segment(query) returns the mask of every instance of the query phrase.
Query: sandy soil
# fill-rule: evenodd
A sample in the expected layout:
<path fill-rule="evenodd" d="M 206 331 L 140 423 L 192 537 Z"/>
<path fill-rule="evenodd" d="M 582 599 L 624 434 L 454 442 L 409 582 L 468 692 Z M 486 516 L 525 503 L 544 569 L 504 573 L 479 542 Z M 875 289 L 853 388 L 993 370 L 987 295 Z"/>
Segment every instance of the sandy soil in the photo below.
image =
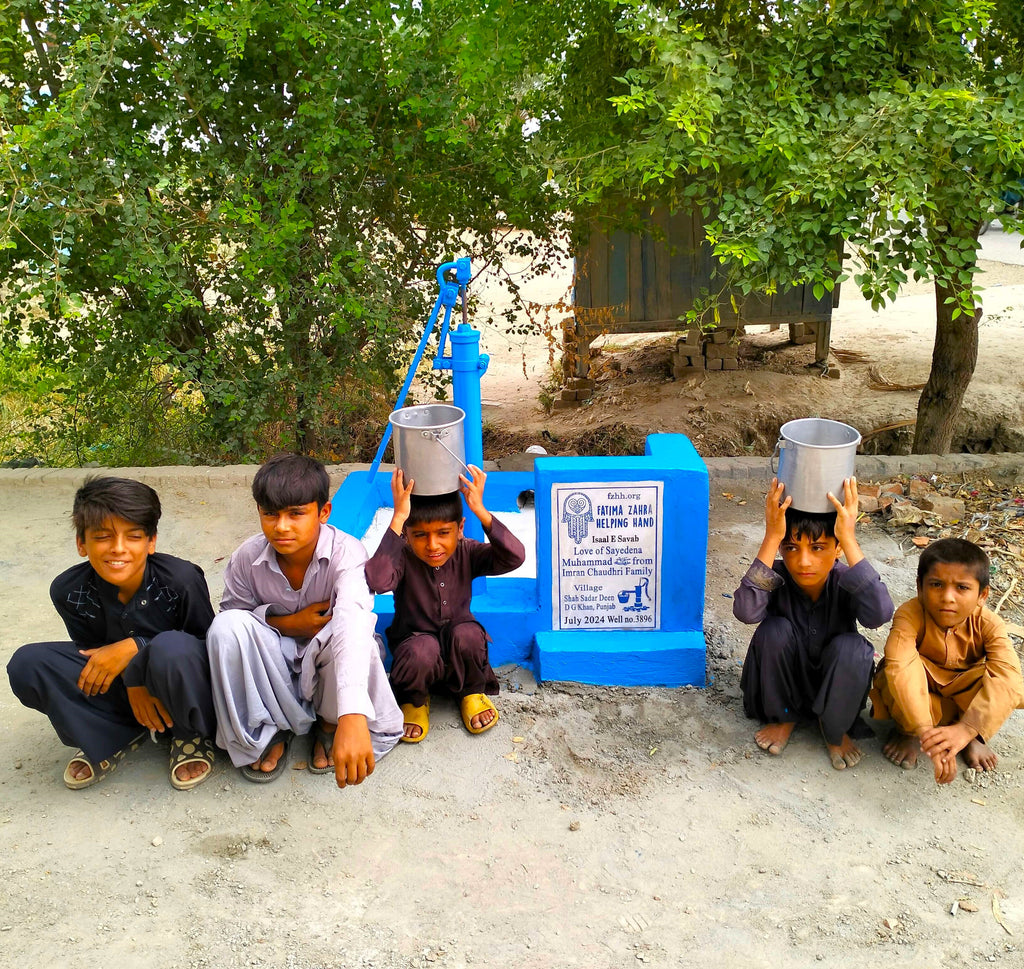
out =
<path fill-rule="evenodd" d="M 67 792 L 59 778 L 69 755 L 43 717 L 20 706 L 0 682 L 0 840 L 5 900 L 0 912 L 0 965 L 96 967 L 285 967 L 289 969 L 445 967 L 623 967 L 628 965 L 803 968 L 818 961 L 834 966 L 953 967 L 989 962 L 1020 967 L 1024 912 L 1024 761 L 1020 712 L 997 738 L 999 772 L 980 777 L 965 771 L 951 786 L 938 790 L 925 767 L 905 773 L 884 760 L 874 740 L 858 768 L 832 771 L 815 731 L 800 730 L 781 759 L 758 752 L 738 698 L 739 666 L 750 631 L 731 618 L 731 594 L 760 540 L 759 496 L 732 488 L 733 499 L 713 495 L 706 614 L 708 689 L 607 689 L 536 683 L 521 669 L 504 670 L 499 726 L 479 738 L 464 733 L 454 709 L 438 704 L 427 743 L 396 748 L 362 787 L 338 791 L 330 779 L 294 769 L 274 785 L 256 788 L 223 762 L 209 782 L 187 794 L 169 788 L 165 750 L 148 745 L 102 784 L 82 792 Z M 46 593 L 50 578 L 76 559 L 66 517 L 74 484 L 57 475 L 0 471 L 1 659 L 23 642 L 63 635 Z M 201 563 L 218 598 L 226 555 L 255 525 L 244 486 L 200 487 L 182 479 L 165 486 L 160 546 Z M 912 566 L 886 534 L 867 526 L 862 542 L 898 601 L 912 593 Z M 969 910 L 950 916 L 957 899 Z"/>
<path fill-rule="evenodd" d="M 487 319 L 508 305 L 495 273 L 487 273 L 475 285 L 481 304 L 474 320 L 483 330 L 482 345 L 493 361 L 482 386 L 492 449 L 522 450 L 526 444 L 556 441 L 549 451 L 577 449 L 580 453 L 631 452 L 630 446 L 654 430 L 686 433 L 704 456 L 751 453 L 771 454 L 780 424 L 799 417 L 820 416 L 849 422 L 864 434 L 866 453 L 910 453 L 912 426 L 883 432 L 877 429 L 915 419 L 919 390 L 872 390 L 870 382 L 922 386 L 929 374 L 935 323 L 934 295 L 930 284 L 909 283 L 895 302 L 876 314 L 849 282 L 843 289 L 832 327 L 832 362 L 841 372 L 840 380 L 824 379 L 813 365 L 814 347 L 789 345 L 787 328 L 750 327 L 740 344 L 740 370 L 713 372 L 679 381 L 672 380 L 670 357 L 676 337 L 668 335 L 609 335 L 593 367 L 598 383 L 593 402 L 575 411 L 546 413 L 540 401 L 550 399 L 562 319 L 571 281 L 571 263 L 563 262 L 560 270 L 523 286 L 534 305 L 533 319 L 545 332 L 527 337 L 509 336 Z M 954 437 L 953 451 L 1024 451 L 1024 388 L 1018 360 L 1024 332 L 1024 261 L 1019 236 L 992 229 L 982 239 L 983 318 L 980 327 L 979 358 Z M 526 272 L 526 266 L 510 260 L 505 270 Z"/>

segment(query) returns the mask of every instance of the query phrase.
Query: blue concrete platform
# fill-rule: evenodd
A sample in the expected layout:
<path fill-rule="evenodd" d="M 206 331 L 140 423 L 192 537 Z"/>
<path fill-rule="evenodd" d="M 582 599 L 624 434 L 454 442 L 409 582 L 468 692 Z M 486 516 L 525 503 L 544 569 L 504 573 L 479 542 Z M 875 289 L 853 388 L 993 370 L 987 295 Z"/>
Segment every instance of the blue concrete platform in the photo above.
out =
<path fill-rule="evenodd" d="M 705 651 L 703 615 L 708 529 L 709 483 L 706 466 L 685 435 L 659 434 L 648 436 L 644 456 L 573 458 L 540 458 L 536 463 L 538 592 L 541 604 L 543 631 L 537 634 L 532 658 L 538 679 L 562 679 L 603 685 L 705 685 Z M 565 511 L 553 506 L 550 496 L 584 481 L 593 489 L 602 484 L 616 487 L 611 495 L 630 493 L 658 486 L 661 490 L 661 506 L 658 511 L 660 536 L 655 566 L 659 613 L 655 629 L 586 629 L 560 628 L 559 605 L 554 599 L 560 580 L 554 569 L 574 560 L 552 544 L 565 538 Z M 599 514 L 585 528 L 602 525 Z M 561 618 L 562 625 L 575 619 L 571 616 Z M 616 580 L 628 586 L 631 579 Z"/>
<path fill-rule="evenodd" d="M 539 457 L 532 472 L 489 472 L 485 498 L 488 509 L 499 516 L 516 514 L 524 501 L 535 500 L 537 577 L 491 577 L 474 584 L 472 611 L 491 636 L 491 663 L 496 666 L 512 662 L 531 667 L 539 679 L 610 685 L 705 685 L 703 608 L 708 530 L 709 485 L 707 467 L 684 435 L 650 435 L 643 456 L 580 458 Z M 378 509 L 391 507 L 390 471 L 350 473 L 334 496 L 331 523 L 355 536 L 365 535 Z M 573 606 L 575 614 L 558 598 L 567 564 L 586 563 L 598 529 L 615 527 L 612 522 L 622 522 L 619 532 L 638 526 L 645 546 L 636 552 L 627 536 L 615 535 L 622 547 L 603 549 L 611 566 L 592 581 L 581 568 L 580 588 L 599 589 L 603 603 L 588 614 L 589 605 Z M 556 504 L 567 491 L 575 494 L 598 493 L 603 487 L 608 494 L 638 490 L 656 495 L 657 512 L 628 519 L 628 509 L 621 509 L 622 519 L 603 517 L 599 506 L 588 520 L 582 513 L 566 539 L 566 515 Z M 392 596 L 376 596 L 377 628 L 382 633 L 393 620 Z M 609 628 L 615 623 L 646 624 L 644 628 Z M 567 628 L 585 621 L 597 624 L 592 628 Z M 651 563 L 639 569 L 629 569 L 630 563 Z M 650 587 L 639 577 L 642 572 L 650 575 Z"/>

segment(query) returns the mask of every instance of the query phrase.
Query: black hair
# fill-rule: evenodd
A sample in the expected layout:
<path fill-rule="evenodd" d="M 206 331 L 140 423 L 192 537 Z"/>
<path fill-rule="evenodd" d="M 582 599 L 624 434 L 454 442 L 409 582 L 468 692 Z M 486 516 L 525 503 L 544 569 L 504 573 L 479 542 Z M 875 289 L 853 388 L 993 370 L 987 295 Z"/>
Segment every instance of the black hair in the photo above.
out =
<path fill-rule="evenodd" d="M 119 517 L 143 529 L 148 537 L 153 538 L 157 533 L 157 527 L 161 514 L 161 505 L 156 491 L 148 485 L 131 479 L 109 476 L 87 478 L 75 494 L 71 518 L 78 537 L 84 540 L 87 529 L 100 527 L 112 517 Z"/>
<path fill-rule="evenodd" d="M 980 591 L 984 591 L 990 584 L 989 575 L 990 565 L 988 556 L 979 546 L 967 540 L 958 538 L 945 538 L 928 545 L 922 552 L 918 561 L 917 582 L 919 589 L 930 571 L 936 564 L 950 564 L 961 565 L 971 570 L 979 585 Z"/>
<path fill-rule="evenodd" d="M 329 501 L 330 480 L 324 465 L 314 458 L 296 454 L 281 454 L 270 458 L 257 470 L 252 483 L 252 495 L 261 510 L 273 513 L 288 507 L 316 502 L 318 510 L 322 509 Z"/>
<path fill-rule="evenodd" d="M 411 510 L 405 527 L 411 527 L 427 523 L 440 522 L 448 522 L 461 523 L 464 517 L 463 506 L 459 491 L 437 495 L 410 495 Z"/>
<path fill-rule="evenodd" d="M 791 540 L 806 536 L 808 540 L 814 541 L 824 538 L 835 538 L 834 528 L 836 519 L 836 512 L 820 513 L 812 513 L 792 508 L 786 509 L 786 516 L 787 530 L 786 539 Z"/>

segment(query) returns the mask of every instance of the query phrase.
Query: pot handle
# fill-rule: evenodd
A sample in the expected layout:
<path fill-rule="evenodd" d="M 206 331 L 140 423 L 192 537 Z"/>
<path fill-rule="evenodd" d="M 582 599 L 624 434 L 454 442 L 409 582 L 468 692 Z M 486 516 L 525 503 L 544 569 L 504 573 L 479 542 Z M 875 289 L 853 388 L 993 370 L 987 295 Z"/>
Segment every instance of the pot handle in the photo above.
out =
<path fill-rule="evenodd" d="M 431 438 L 443 448 L 453 458 L 465 469 L 468 474 L 472 477 L 472 473 L 469 468 L 441 439 L 441 433 L 435 430 L 424 430 L 421 435 L 425 438 Z"/>
<path fill-rule="evenodd" d="M 785 446 L 784 439 L 780 438 L 777 441 L 772 455 L 770 459 L 770 464 L 773 476 L 777 477 L 778 470 L 776 463 L 780 456 L 780 450 Z"/>

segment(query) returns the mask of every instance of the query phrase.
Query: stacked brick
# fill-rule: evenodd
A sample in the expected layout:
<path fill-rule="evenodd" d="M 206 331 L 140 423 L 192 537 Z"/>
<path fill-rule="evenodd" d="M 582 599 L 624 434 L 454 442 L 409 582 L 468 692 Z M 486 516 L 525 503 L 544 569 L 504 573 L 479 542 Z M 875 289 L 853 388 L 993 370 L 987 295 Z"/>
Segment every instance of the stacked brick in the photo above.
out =
<path fill-rule="evenodd" d="M 706 370 L 739 370 L 738 345 L 735 339 L 736 330 L 719 328 L 705 333 L 697 329 L 687 330 L 685 334 L 677 340 L 676 348 L 672 355 L 673 376 L 678 379 Z"/>
<path fill-rule="evenodd" d="M 556 411 L 567 410 L 578 407 L 592 398 L 596 382 L 588 378 L 573 377 L 569 379 L 562 389 L 558 398 L 553 401 L 552 409 Z"/>
<path fill-rule="evenodd" d="M 672 365 L 673 375 L 676 380 L 704 370 L 703 343 L 703 337 L 700 329 L 694 328 L 686 331 L 682 336 L 677 339 L 676 348 L 672 354 Z"/>
<path fill-rule="evenodd" d="M 813 344 L 817 342 L 819 322 L 805 322 L 803 323 L 792 323 L 788 324 L 790 342 L 798 345 Z"/>
<path fill-rule="evenodd" d="M 705 367 L 709 370 L 737 370 L 739 366 L 738 353 L 739 349 L 736 331 L 718 328 L 706 334 L 706 339 L 704 347 Z"/>

